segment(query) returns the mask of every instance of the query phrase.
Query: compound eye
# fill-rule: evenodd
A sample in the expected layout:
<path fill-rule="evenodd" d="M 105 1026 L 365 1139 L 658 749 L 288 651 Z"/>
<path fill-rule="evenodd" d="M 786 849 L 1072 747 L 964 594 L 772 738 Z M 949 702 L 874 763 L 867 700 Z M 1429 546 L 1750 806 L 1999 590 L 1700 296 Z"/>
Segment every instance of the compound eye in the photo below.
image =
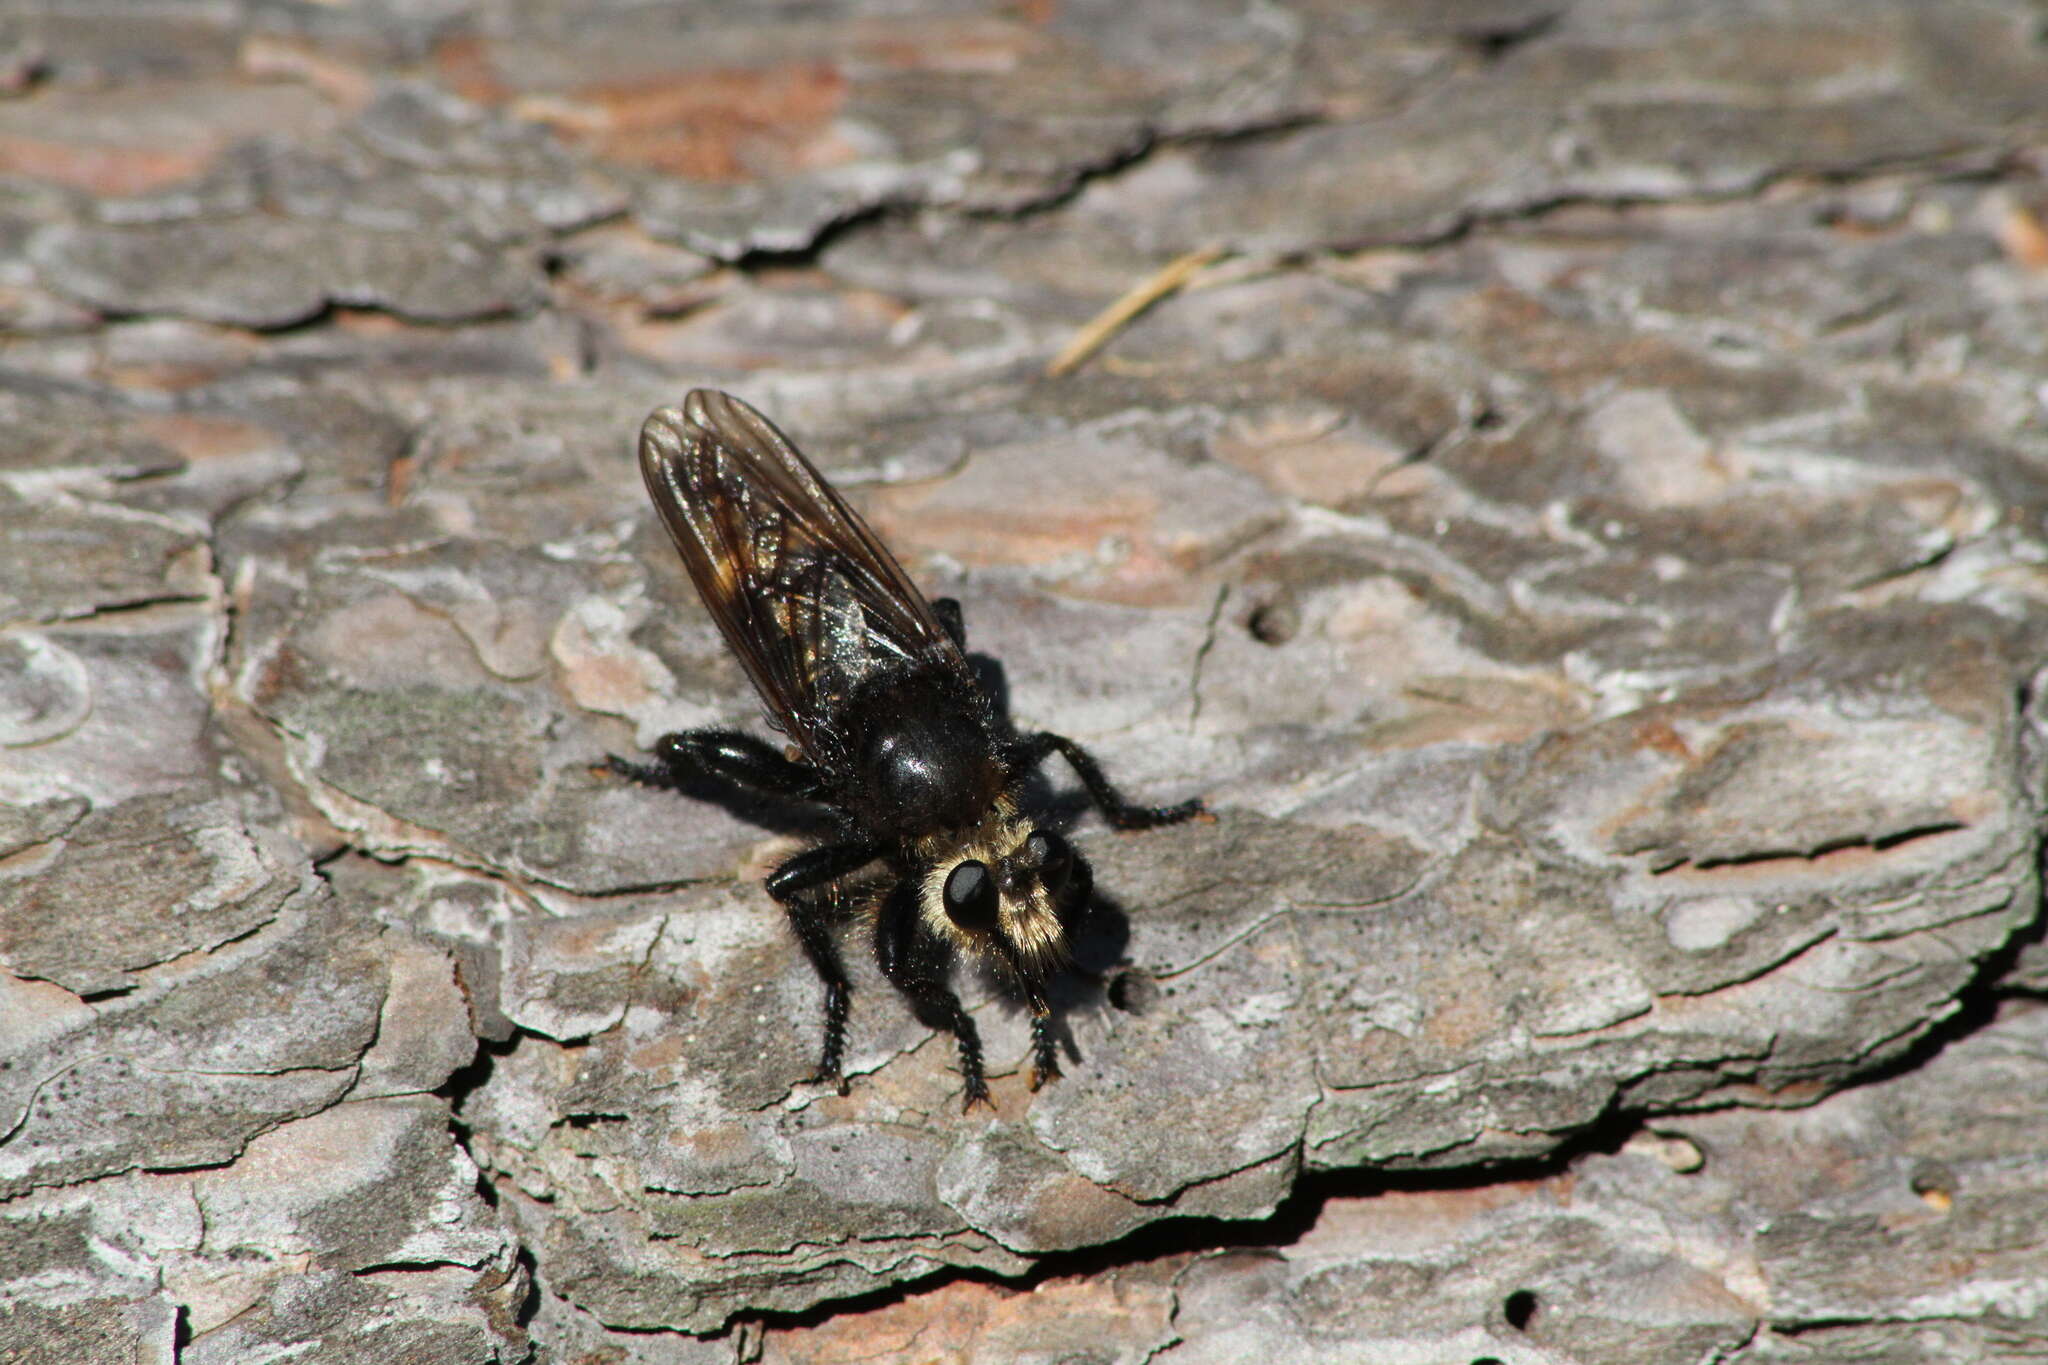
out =
<path fill-rule="evenodd" d="M 943 890 L 943 903 L 945 911 L 955 924 L 964 929 L 987 930 L 994 928 L 998 901 L 997 887 L 985 864 L 977 860 L 967 860 L 958 864 L 948 875 Z"/>
<path fill-rule="evenodd" d="M 1038 870 L 1040 880 L 1050 894 L 1056 895 L 1065 889 L 1073 870 L 1073 853 L 1067 842 L 1059 834 L 1038 829 L 1026 839 L 1025 855 Z"/>

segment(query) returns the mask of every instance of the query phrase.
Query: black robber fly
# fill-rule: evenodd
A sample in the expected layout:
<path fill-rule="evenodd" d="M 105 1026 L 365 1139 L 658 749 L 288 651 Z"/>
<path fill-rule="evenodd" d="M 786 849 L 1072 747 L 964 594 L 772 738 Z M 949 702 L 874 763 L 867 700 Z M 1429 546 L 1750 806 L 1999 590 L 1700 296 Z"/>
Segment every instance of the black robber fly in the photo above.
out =
<path fill-rule="evenodd" d="M 1047 990 L 1090 903 L 1088 870 L 1061 834 L 1026 815 L 1020 797 L 1031 772 L 1052 753 L 1064 756 L 1111 825 L 1127 831 L 1180 822 L 1202 813 L 1198 799 L 1160 808 L 1127 804 L 1085 750 L 1056 733 L 1013 734 L 968 665 L 958 602 L 926 599 L 859 515 L 763 415 L 731 395 L 702 389 L 648 417 L 639 442 L 644 481 L 706 607 L 758 691 L 771 724 L 793 744 L 787 752 L 740 730 L 698 729 L 665 735 L 645 765 L 611 756 L 609 770 L 651 786 L 679 788 L 707 776 L 755 794 L 824 806 L 836 822 L 830 838 L 781 864 L 766 880 L 825 986 L 825 1035 L 817 1079 L 846 1091 L 842 1068 L 850 993 L 836 938 L 846 924 L 869 918 L 878 965 L 925 1022 L 954 1032 L 966 1083 L 964 1107 L 989 1102 L 977 1030 L 948 982 L 957 958 L 986 964 L 1021 995 L 1033 1013 L 1032 1089 L 1059 1075 Z"/>

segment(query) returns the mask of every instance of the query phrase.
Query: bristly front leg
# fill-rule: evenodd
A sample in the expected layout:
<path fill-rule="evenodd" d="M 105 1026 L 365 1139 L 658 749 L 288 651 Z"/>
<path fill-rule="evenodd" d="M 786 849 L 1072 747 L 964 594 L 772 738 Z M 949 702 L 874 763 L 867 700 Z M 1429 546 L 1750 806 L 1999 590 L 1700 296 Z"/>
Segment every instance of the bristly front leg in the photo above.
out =
<path fill-rule="evenodd" d="M 1036 986 L 1026 981 L 1025 993 L 1032 1012 L 1033 1061 L 1029 1081 L 1033 1093 L 1062 1075 L 1052 1013 L 1042 985 Z M 1059 899 L 1059 913 L 1068 944 L 1076 942 L 1084 931 L 1094 906 L 1093 872 L 1085 859 L 1073 856 L 1067 878 L 1067 884 Z"/>
<path fill-rule="evenodd" d="M 1112 826 L 1119 830 L 1138 830 L 1178 823 L 1203 814 L 1205 807 L 1199 798 L 1168 806 L 1142 806 L 1125 802 L 1092 756 L 1071 740 L 1050 732 L 1038 732 L 1019 740 L 1015 762 L 1019 769 L 1034 766 L 1055 752 L 1064 757 L 1080 778 L 1092 800 Z"/>
<path fill-rule="evenodd" d="M 924 928 L 919 911 L 916 883 L 908 878 L 896 887 L 880 910 L 875 945 L 877 960 L 886 977 L 909 999 L 921 1021 L 932 1027 L 943 1027 L 955 1034 L 965 1086 L 963 1112 L 970 1112 L 977 1103 L 993 1106 L 987 1087 L 980 1041 L 974 1020 L 966 1013 L 947 981 L 952 964 L 950 950 Z"/>
<path fill-rule="evenodd" d="M 1035 1093 L 1051 1080 L 1058 1079 L 1062 1074 L 1058 1061 L 1056 1039 L 1051 1012 L 1046 1001 L 1034 995 L 1030 1002 L 1032 1013 L 1031 1027 L 1033 1046 L 1033 1061 L 1029 1077 L 1029 1088 Z"/>
<path fill-rule="evenodd" d="M 819 1069 L 813 1081 L 831 1085 L 843 1096 L 849 1089 L 842 1070 L 851 987 L 838 951 L 835 933 L 852 915 L 855 901 L 831 884 L 873 861 L 879 852 L 874 846 L 858 843 L 824 845 L 791 858 L 767 879 L 767 890 L 785 906 L 790 923 L 825 988 L 825 1033 Z"/>

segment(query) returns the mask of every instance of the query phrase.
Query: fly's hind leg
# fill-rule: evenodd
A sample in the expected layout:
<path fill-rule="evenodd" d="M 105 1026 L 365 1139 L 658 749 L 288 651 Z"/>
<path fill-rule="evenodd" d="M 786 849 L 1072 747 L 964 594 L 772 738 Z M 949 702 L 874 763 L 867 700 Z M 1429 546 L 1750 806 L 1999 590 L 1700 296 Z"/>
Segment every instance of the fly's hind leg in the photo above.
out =
<path fill-rule="evenodd" d="M 702 777 L 714 778 L 750 792 L 796 800 L 819 798 L 822 788 L 819 772 L 808 764 L 788 758 L 765 741 L 741 731 L 715 728 L 669 733 L 653 745 L 654 763 L 639 763 L 608 754 L 603 769 L 648 786 L 678 789 Z"/>

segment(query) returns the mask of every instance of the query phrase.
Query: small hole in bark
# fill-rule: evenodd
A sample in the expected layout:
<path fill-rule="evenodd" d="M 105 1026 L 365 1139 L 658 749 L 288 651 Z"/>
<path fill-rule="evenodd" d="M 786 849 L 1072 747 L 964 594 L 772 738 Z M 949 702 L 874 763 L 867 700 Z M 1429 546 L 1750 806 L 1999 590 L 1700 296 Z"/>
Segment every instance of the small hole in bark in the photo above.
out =
<path fill-rule="evenodd" d="M 1953 1206 L 1955 1181 L 1951 1172 L 1939 1165 L 1926 1165 L 1915 1171 L 1910 1181 L 1910 1187 L 1931 1209 L 1945 1213 Z"/>
<path fill-rule="evenodd" d="M 1131 969 L 1119 973 L 1109 982 L 1107 996 L 1112 1006 L 1121 1011 L 1140 1015 L 1158 998 L 1159 988 L 1156 982 L 1143 970 Z"/>
<path fill-rule="evenodd" d="M 1282 598 L 1257 606 L 1247 618 L 1246 627 L 1254 639 L 1269 646 L 1279 646 L 1291 640 L 1300 629 L 1300 613 L 1291 599 Z"/>
<path fill-rule="evenodd" d="M 1478 1358 L 1471 1362 L 1471 1365 L 1503 1365 L 1499 1358 L 1495 1357 L 1484 1357 Z"/>
<path fill-rule="evenodd" d="M 1524 1289 L 1511 1293 L 1503 1303 L 1503 1313 L 1507 1323 L 1517 1331 L 1526 1331 L 1537 1311 L 1538 1301 L 1534 1292 Z"/>
<path fill-rule="evenodd" d="M 1517 22 L 1512 20 L 1492 25 L 1480 23 L 1457 32 L 1456 37 L 1461 44 L 1485 61 L 1497 61 L 1513 50 L 1542 36 L 1556 24 L 1558 17 L 1555 13 L 1540 13 Z"/>

